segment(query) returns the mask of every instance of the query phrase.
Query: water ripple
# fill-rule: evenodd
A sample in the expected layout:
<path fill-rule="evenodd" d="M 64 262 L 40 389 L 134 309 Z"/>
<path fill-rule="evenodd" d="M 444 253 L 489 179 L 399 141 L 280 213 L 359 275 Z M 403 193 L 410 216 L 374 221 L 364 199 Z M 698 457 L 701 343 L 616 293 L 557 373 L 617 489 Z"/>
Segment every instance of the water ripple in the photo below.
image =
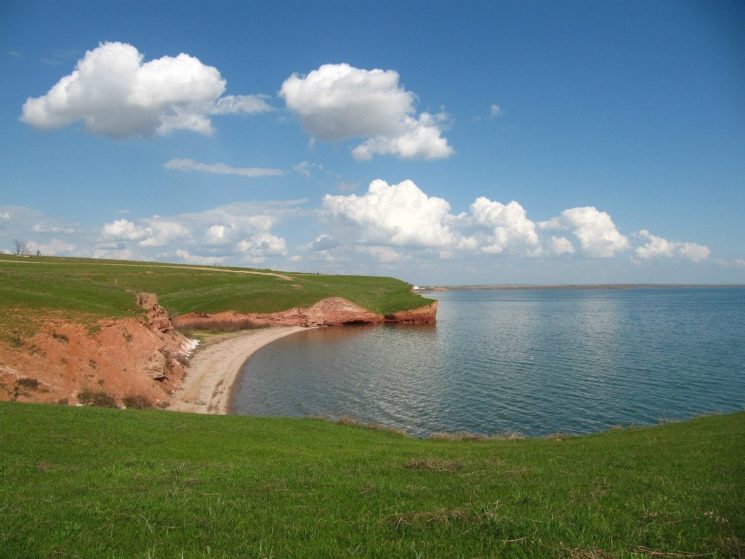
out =
<path fill-rule="evenodd" d="M 678 289 L 448 292 L 436 295 L 441 300 L 437 327 L 357 327 L 314 330 L 283 339 L 261 350 L 247 364 L 236 389 L 233 406 L 239 414 L 352 416 L 364 421 L 377 422 L 422 435 L 437 431 L 469 431 L 487 433 L 517 431 L 534 436 L 559 431 L 585 433 L 613 426 L 652 423 L 661 419 L 688 417 L 702 413 L 742 409 L 745 404 L 745 289 Z"/>

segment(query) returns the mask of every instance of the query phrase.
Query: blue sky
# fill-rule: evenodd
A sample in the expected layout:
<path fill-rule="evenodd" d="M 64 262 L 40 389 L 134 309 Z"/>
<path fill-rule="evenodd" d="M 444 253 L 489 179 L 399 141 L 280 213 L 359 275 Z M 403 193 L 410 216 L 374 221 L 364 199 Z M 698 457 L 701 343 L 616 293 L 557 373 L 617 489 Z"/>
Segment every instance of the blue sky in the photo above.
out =
<path fill-rule="evenodd" d="M 745 6 L 740 2 L 215 2 L 4 2 L 0 6 L 0 237 L 0 250 L 12 250 L 14 238 L 43 253 L 250 266 L 290 270 L 393 275 L 417 283 L 745 282 Z"/>

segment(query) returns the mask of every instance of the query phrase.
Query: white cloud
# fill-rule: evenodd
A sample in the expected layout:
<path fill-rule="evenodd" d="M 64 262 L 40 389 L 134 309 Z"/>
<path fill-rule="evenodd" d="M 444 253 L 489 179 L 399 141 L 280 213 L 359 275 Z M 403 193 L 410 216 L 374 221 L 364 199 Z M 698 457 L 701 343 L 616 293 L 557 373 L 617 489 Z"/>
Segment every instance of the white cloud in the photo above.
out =
<path fill-rule="evenodd" d="M 270 108 L 261 98 L 250 96 L 231 96 L 220 98 L 227 84 L 215 67 L 205 65 L 195 57 L 182 53 L 175 57 L 167 56 L 145 62 L 142 54 L 132 45 L 118 42 L 106 42 L 86 52 L 72 73 L 62 78 L 43 96 L 27 99 L 23 106 L 21 121 L 41 129 L 56 129 L 81 121 L 88 132 L 114 137 L 141 135 L 147 137 L 181 129 L 211 135 L 213 131 L 210 115 L 240 112 L 261 112 Z"/>
<path fill-rule="evenodd" d="M 373 257 L 378 262 L 385 264 L 398 263 L 409 259 L 404 255 L 390 247 L 382 246 L 366 246 L 362 245 L 357 247 L 357 252 Z"/>
<path fill-rule="evenodd" d="M 104 239 L 116 241 L 137 241 L 140 247 L 154 247 L 163 246 L 175 240 L 189 237 L 189 230 L 179 222 L 164 220 L 158 217 L 154 217 L 143 221 L 141 226 L 122 218 L 106 224 L 102 227 L 101 234 Z"/>
<path fill-rule="evenodd" d="M 178 214 L 164 217 L 158 216 L 135 220 L 120 219 L 104 224 L 95 240 L 97 255 L 117 258 L 121 254 L 128 258 L 153 259 L 176 256 L 183 260 L 195 263 L 239 262 L 240 257 L 249 262 L 257 262 L 264 257 L 281 255 L 278 251 L 277 237 L 270 232 L 276 224 L 291 219 L 307 217 L 313 213 L 304 208 L 306 200 L 258 203 L 242 202 L 221 206 L 200 212 Z"/>
<path fill-rule="evenodd" d="M 526 210 L 518 203 L 513 201 L 505 205 L 496 201 L 492 201 L 485 197 L 480 197 L 469 207 L 476 223 L 486 227 L 490 230 L 486 245 L 481 247 L 482 252 L 497 254 L 507 251 L 522 253 L 535 253 L 540 248 L 540 242 L 536 229 L 536 224 L 527 218 Z"/>
<path fill-rule="evenodd" d="M 551 236 L 547 244 L 547 249 L 550 254 L 558 255 L 567 254 L 574 254 L 575 250 L 570 240 L 564 237 Z"/>
<path fill-rule="evenodd" d="M 119 260 L 145 259 L 142 256 L 136 255 L 130 247 L 112 246 L 105 245 L 105 246 L 96 247 L 93 254 L 94 258 L 103 258 Z"/>
<path fill-rule="evenodd" d="M 498 104 L 492 104 L 490 107 L 490 117 L 493 118 L 500 116 L 504 113 L 503 112 L 501 108 Z"/>
<path fill-rule="evenodd" d="M 559 221 L 563 226 L 568 227 L 579 241 L 582 249 L 585 254 L 592 257 L 607 258 L 614 256 L 629 249 L 629 240 L 619 232 L 608 213 L 600 211 L 593 207 L 577 207 L 562 211 Z M 555 219 L 545 223 L 556 225 Z"/>
<path fill-rule="evenodd" d="M 243 240 L 238 243 L 236 247 L 238 251 L 244 255 L 244 261 L 252 263 L 260 263 L 264 261 L 270 256 L 285 256 L 287 253 L 286 241 L 282 238 L 269 233 L 258 233 L 248 238 Z"/>
<path fill-rule="evenodd" d="M 6 212 L 0 212 L 0 220 L 9 220 L 11 217 L 10 213 Z"/>
<path fill-rule="evenodd" d="M 148 232 L 142 227 L 140 227 L 125 219 L 120 219 L 109 223 L 105 223 L 101 231 L 102 236 L 106 239 L 117 240 L 139 240 L 147 236 Z"/>
<path fill-rule="evenodd" d="M 181 249 L 176 249 L 175 254 L 184 261 L 191 264 L 208 265 L 218 265 L 224 263 L 226 258 L 223 257 L 193 255 L 189 251 Z"/>
<path fill-rule="evenodd" d="M 210 164 L 197 162 L 191 159 L 172 159 L 164 164 L 164 168 L 170 170 L 187 171 L 195 171 L 216 174 L 235 175 L 247 177 L 278 176 L 284 174 L 281 169 L 272 168 L 250 167 L 234 167 L 221 163 Z"/>
<path fill-rule="evenodd" d="M 687 259 L 693 262 L 699 262 L 709 257 L 711 251 L 707 246 L 689 242 L 672 241 L 653 235 L 647 230 L 641 230 L 636 234 L 647 242 L 643 245 L 635 248 L 635 255 L 642 260 L 648 260 L 662 257 L 673 258 L 678 257 Z"/>
<path fill-rule="evenodd" d="M 230 231 L 234 227 L 231 225 L 211 225 L 207 230 L 204 236 L 204 239 L 207 244 L 219 244 L 225 242 L 230 236 Z"/>
<path fill-rule="evenodd" d="M 310 177 L 313 169 L 324 170 L 324 165 L 307 161 L 303 161 L 293 166 L 293 170 L 306 177 Z"/>
<path fill-rule="evenodd" d="M 352 151 L 353 156 L 359 160 L 370 160 L 375 154 L 386 155 L 395 155 L 407 159 L 437 159 L 449 157 L 453 152 L 446 139 L 442 137 L 439 123 L 445 120 L 445 115 L 441 113 L 433 116 L 427 113 L 422 113 L 417 120 L 407 116 L 402 123 L 400 134 L 392 137 L 386 136 L 375 136 L 355 147 Z"/>
<path fill-rule="evenodd" d="M 340 246 L 340 243 L 327 234 L 321 234 L 314 239 L 307 247 L 310 251 L 325 251 L 332 250 Z"/>
<path fill-rule="evenodd" d="M 265 101 L 266 96 L 252 95 L 239 95 L 237 96 L 229 95 L 221 98 L 216 101 L 211 111 L 211 114 L 218 115 L 244 113 L 249 114 L 273 111 L 275 109 Z"/>
<path fill-rule="evenodd" d="M 332 141 L 353 138 L 368 138 L 365 142 L 354 149 L 352 154 L 359 159 L 369 159 L 375 154 L 392 154 L 404 158 L 440 159 L 450 156 L 453 152 L 446 139 L 441 137 L 443 115 L 433 116 L 425 112 L 417 116 L 414 106 L 416 98 L 415 94 L 400 87 L 398 73 L 392 70 L 366 70 L 353 67 L 348 64 L 326 64 L 304 76 L 293 74 L 282 85 L 280 92 L 290 110 L 298 116 L 304 128 L 313 138 L 324 141 Z"/>
<path fill-rule="evenodd" d="M 32 230 L 39 233 L 50 233 L 57 234 L 61 233 L 66 234 L 74 234 L 76 230 L 74 228 L 62 225 L 54 225 L 56 224 L 42 222 L 33 225 Z"/>
<path fill-rule="evenodd" d="M 158 247 L 168 245 L 174 241 L 188 238 L 190 235 L 190 230 L 181 223 L 174 221 L 163 220 L 159 218 L 150 218 L 147 222 L 146 230 L 148 234 L 146 238 L 140 241 L 139 245 L 145 247 Z"/>
<path fill-rule="evenodd" d="M 361 196 L 353 195 L 326 195 L 323 200 L 323 205 L 329 214 L 356 228 L 361 240 L 366 243 L 424 247 L 448 247 L 456 243 L 456 237 L 448 225 L 450 206 L 445 199 L 428 196 L 409 179 L 393 186 L 379 179 L 371 182 L 367 193 Z"/>
<path fill-rule="evenodd" d="M 40 243 L 32 240 L 27 243 L 27 249 L 29 253 L 34 254 L 38 252 L 42 255 L 47 256 L 51 256 L 63 254 L 72 254 L 77 248 L 74 244 L 59 240 L 60 239 L 53 239 L 46 243 Z"/>

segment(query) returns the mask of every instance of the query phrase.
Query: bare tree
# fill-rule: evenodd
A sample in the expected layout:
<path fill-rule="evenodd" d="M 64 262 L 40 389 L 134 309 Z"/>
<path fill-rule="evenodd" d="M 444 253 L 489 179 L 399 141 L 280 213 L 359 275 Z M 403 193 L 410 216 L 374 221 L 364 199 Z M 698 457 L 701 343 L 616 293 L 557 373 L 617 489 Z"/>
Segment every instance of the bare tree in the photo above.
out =
<path fill-rule="evenodd" d="M 14 246 L 16 255 L 23 255 L 27 254 L 28 249 L 27 242 L 19 239 L 14 239 Z"/>

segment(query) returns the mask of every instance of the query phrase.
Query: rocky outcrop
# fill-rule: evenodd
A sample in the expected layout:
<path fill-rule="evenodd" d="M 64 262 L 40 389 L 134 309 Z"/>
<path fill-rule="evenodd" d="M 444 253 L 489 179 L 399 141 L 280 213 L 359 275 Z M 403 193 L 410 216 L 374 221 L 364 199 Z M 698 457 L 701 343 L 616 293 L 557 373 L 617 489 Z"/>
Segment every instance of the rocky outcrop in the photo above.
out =
<path fill-rule="evenodd" d="M 178 316 L 172 319 L 174 325 L 180 329 L 211 329 L 230 330 L 255 327 L 272 326 L 298 326 L 309 327 L 360 324 L 402 323 L 411 324 L 431 324 L 436 321 L 437 301 L 433 302 L 429 305 L 415 309 L 383 315 L 371 312 L 344 298 L 334 297 L 324 299 L 308 308 L 298 307 L 274 313 L 239 313 L 232 311 L 213 313 L 190 313 Z"/>
<path fill-rule="evenodd" d="M 156 296 L 150 294 L 139 294 L 137 299 L 146 311 L 141 319 L 102 320 L 88 325 L 56 319 L 45 322 L 32 337 L 11 344 L 0 341 L 0 399 L 14 399 L 23 401 L 76 403 L 78 394 L 84 391 L 109 393 L 119 402 L 124 396 L 142 395 L 155 405 L 166 405 L 172 392 L 180 386 L 189 354 L 193 349 L 194 343 L 175 330 L 165 310 L 158 305 Z"/>

